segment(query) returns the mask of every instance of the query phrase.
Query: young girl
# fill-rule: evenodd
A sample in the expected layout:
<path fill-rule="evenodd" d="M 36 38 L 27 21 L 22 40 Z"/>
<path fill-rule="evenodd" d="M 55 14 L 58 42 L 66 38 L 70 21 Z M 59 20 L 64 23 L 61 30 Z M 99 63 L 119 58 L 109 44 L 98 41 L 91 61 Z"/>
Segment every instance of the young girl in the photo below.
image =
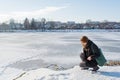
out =
<path fill-rule="evenodd" d="M 82 36 L 82 38 L 80 40 L 81 43 L 83 48 L 83 53 L 80 54 L 80 59 L 81 57 L 82 61 L 80 64 L 80 68 L 81 66 L 82 70 L 88 70 L 89 68 L 93 68 L 92 72 L 93 71 L 96 71 L 100 68 L 97 66 L 98 64 L 96 60 L 96 57 L 97 59 L 100 55 L 99 49 L 95 43 L 93 43 L 90 39 L 89 40 L 87 36 Z M 94 51 L 93 52 L 93 50 L 94 50 Z"/>

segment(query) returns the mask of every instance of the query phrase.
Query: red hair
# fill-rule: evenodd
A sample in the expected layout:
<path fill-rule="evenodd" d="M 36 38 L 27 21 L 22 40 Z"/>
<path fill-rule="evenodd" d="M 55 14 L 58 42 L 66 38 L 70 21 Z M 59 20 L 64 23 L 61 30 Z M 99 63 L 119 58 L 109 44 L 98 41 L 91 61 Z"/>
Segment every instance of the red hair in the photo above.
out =
<path fill-rule="evenodd" d="M 85 43 L 89 41 L 87 40 L 89 40 L 87 36 L 81 36 L 83 37 L 79 40 Z"/>

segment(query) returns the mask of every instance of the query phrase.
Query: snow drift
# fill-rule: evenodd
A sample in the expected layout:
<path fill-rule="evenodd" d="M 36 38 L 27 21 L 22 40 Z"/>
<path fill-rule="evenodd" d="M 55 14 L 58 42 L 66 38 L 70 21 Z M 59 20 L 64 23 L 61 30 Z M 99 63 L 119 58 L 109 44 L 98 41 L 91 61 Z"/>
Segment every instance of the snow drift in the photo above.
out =
<path fill-rule="evenodd" d="M 119 66 L 117 67 L 118 66 L 114 67 L 109 67 L 105 66 L 100 69 L 99 72 L 95 73 L 96 74 L 91 74 L 91 71 L 83 70 L 81 70 L 79 66 L 75 66 L 74 68 L 68 70 L 62 71 L 55 71 L 44 68 L 39 69 L 35 70 L 30 70 L 32 71 L 25 72 L 19 76 L 15 77 L 17 78 L 12 80 L 120 80 L 120 72 L 117 70 L 120 70 L 120 67 Z"/>

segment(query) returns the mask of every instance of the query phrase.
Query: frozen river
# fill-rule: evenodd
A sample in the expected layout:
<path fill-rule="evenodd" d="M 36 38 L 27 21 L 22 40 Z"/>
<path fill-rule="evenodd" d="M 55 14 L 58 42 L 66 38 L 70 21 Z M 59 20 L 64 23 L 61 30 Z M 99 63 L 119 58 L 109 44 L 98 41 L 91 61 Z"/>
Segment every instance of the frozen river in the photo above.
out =
<path fill-rule="evenodd" d="M 67 68 L 68 66 L 71 67 L 75 65 L 79 65 L 80 61 L 79 54 L 80 54 L 82 49 L 80 43 L 80 37 L 84 35 L 88 36 L 88 37 L 96 43 L 103 51 L 105 55 L 108 60 L 114 59 L 115 60 L 120 60 L 120 32 L 69 32 L 65 33 L 61 32 L 33 32 L 35 33 L 30 32 L 26 33 L 25 32 L 23 33 L 0 33 L 0 68 L 1 73 L 7 68 L 9 67 L 18 69 L 23 70 L 27 70 L 36 69 L 41 67 L 45 67 L 51 64 L 57 64 L 61 66 L 65 66 Z"/>

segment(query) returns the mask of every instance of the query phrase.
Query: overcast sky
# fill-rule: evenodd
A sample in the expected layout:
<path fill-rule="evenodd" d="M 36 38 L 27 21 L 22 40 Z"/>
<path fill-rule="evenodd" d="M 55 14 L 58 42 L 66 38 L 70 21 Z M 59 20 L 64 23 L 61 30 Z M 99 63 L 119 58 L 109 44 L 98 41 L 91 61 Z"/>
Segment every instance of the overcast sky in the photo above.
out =
<path fill-rule="evenodd" d="M 8 19 L 13 18 L 20 20 L 26 18 L 26 17 L 31 18 L 33 17 L 37 19 L 40 18 L 44 17 L 50 20 L 66 21 L 70 21 L 83 22 L 89 19 L 97 21 L 107 20 L 114 21 L 120 21 L 120 0 L 0 0 L 0 21 L 10 20 Z"/>

